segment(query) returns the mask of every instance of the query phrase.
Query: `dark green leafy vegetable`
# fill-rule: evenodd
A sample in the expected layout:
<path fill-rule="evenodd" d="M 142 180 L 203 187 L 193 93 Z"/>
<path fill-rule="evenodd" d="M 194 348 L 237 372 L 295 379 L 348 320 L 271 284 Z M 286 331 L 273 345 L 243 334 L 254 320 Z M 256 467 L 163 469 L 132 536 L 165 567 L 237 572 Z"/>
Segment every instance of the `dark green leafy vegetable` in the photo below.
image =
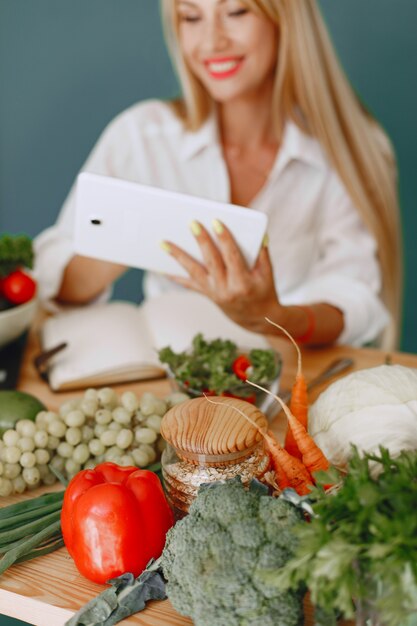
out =
<path fill-rule="evenodd" d="M 144 609 L 146 604 L 150 600 L 161 600 L 166 598 L 165 583 L 160 570 L 160 559 L 156 561 L 151 561 L 144 572 L 136 579 L 130 572 L 109 581 L 112 586 L 93 599 L 78 611 L 70 620 L 66 622 L 66 626 L 111 626 L 131 615 Z"/>
<path fill-rule="evenodd" d="M 313 507 L 316 515 L 309 525 L 299 525 L 297 532 L 299 542 L 295 556 L 276 576 L 275 582 L 281 589 L 297 587 L 303 583 L 310 589 L 312 600 L 330 614 L 332 610 L 339 611 L 346 618 L 351 619 L 356 615 L 357 623 L 365 623 L 368 617 L 376 625 L 380 615 L 385 626 L 408 626 L 417 623 L 417 451 L 405 451 L 393 459 L 385 448 L 377 454 L 366 453 L 362 458 L 354 448 L 346 477 L 342 477 L 335 470 L 318 478 L 321 485 L 343 481 L 335 493 L 325 495 L 322 485 L 312 491 Z"/>
<path fill-rule="evenodd" d="M 25 235 L 13 235 L 5 234 L 0 237 L 0 278 L 3 278 L 7 276 L 12 272 L 21 267 L 32 268 L 34 256 L 31 238 Z"/>
<path fill-rule="evenodd" d="M 169 347 L 162 348 L 158 353 L 160 361 L 168 366 L 177 381 L 187 390 L 192 390 L 197 392 L 210 391 L 219 395 L 225 392 L 233 392 L 239 390 L 240 397 L 253 395 L 254 390 L 245 384 L 233 371 L 233 363 L 239 355 L 239 350 L 235 343 L 229 340 L 217 339 L 210 341 L 205 340 L 202 334 L 198 334 L 193 338 L 191 350 L 177 353 Z M 251 381 L 261 385 L 268 384 L 278 376 L 280 369 L 280 363 L 275 352 L 271 349 L 251 349 L 248 354 L 251 367 L 249 375 Z"/>

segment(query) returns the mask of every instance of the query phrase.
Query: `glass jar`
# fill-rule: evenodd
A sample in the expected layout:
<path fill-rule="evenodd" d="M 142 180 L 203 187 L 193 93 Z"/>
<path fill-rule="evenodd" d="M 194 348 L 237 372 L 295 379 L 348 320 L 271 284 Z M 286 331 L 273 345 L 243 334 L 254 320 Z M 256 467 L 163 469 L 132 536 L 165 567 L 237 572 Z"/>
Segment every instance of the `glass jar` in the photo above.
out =
<path fill-rule="evenodd" d="M 215 397 L 208 400 L 204 398 L 196 398 L 175 406 L 164 416 L 161 426 L 161 434 L 168 443 L 161 460 L 163 475 L 167 498 L 177 519 L 183 517 L 187 512 L 201 485 L 221 480 L 226 480 L 240 476 L 243 484 L 247 485 L 253 477 L 261 480 L 270 467 L 270 458 L 264 447 L 263 438 L 258 429 L 266 429 L 267 421 L 262 412 L 254 406 L 242 400 L 222 397 Z M 236 408 L 245 413 L 257 427 L 246 421 Z"/>

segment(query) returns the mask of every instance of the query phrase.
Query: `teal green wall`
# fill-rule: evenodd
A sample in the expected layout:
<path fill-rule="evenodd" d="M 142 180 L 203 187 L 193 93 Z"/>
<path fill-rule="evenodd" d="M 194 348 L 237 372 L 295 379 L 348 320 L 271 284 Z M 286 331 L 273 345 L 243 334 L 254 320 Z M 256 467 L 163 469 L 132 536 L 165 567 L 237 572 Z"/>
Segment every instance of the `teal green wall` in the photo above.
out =
<path fill-rule="evenodd" d="M 0 626 L 26 626 L 27 622 L 23 622 L 19 620 L 15 620 L 11 618 L 7 617 L 3 616 L 5 615 L 0 614 Z"/>
<path fill-rule="evenodd" d="M 416 152 L 417 132 L 417 42 L 415 27 L 417 20 L 417 0 L 320 0 L 321 4 L 341 60 L 355 88 L 365 103 L 389 134 L 394 145 L 398 161 L 400 190 L 404 240 L 405 284 L 404 314 L 402 348 L 407 351 L 417 353 L 417 160 Z"/>
<path fill-rule="evenodd" d="M 78 170 L 104 126 L 116 113 L 137 100 L 150 97 L 169 97 L 176 92 L 176 84 L 163 43 L 156 0 L 0 0 L 0 231 L 26 231 L 33 236 L 52 222 Z M 417 0 L 320 0 L 340 56 L 354 85 L 369 107 L 391 135 L 399 159 L 401 194 L 405 237 L 406 285 L 403 349 L 417 353 L 417 328 L 414 311 L 417 306 L 417 246 L 413 247 L 417 229 L 417 180 L 413 141 L 417 140 L 417 83 L 415 76 L 417 61 L 417 38 L 414 33 L 417 20 Z M 132 272 L 118 284 L 117 296 L 136 299 L 139 272 Z"/>

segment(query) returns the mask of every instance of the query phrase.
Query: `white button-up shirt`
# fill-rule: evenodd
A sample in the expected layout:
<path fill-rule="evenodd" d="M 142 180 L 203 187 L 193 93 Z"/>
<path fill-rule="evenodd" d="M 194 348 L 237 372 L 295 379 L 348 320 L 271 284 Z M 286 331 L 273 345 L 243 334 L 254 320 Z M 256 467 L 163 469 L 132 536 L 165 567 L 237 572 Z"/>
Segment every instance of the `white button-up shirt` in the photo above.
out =
<path fill-rule="evenodd" d="M 319 142 L 304 134 L 293 122 L 288 122 L 276 160 L 263 187 L 251 203 L 250 208 L 267 213 L 270 251 L 279 298 L 283 305 L 326 302 L 339 308 L 344 314 L 344 329 L 338 342 L 359 345 L 374 340 L 388 323 L 389 317 L 379 297 L 381 280 L 375 241 L 365 226 L 345 189 L 329 164 Z M 215 116 L 211 117 L 197 132 L 187 131 L 170 106 L 164 102 L 153 100 L 134 105 L 115 118 L 103 132 L 82 170 L 225 202 L 231 202 L 228 173 L 219 140 Z M 36 267 L 40 297 L 45 300 L 52 299 L 58 292 L 64 269 L 74 253 L 72 236 L 75 198 L 72 189 L 54 226 L 41 233 L 35 241 Z M 149 271 L 145 276 L 144 289 L 145 297 L 149 298 L 171 289 L 183 289 L 167 278 Z"/>

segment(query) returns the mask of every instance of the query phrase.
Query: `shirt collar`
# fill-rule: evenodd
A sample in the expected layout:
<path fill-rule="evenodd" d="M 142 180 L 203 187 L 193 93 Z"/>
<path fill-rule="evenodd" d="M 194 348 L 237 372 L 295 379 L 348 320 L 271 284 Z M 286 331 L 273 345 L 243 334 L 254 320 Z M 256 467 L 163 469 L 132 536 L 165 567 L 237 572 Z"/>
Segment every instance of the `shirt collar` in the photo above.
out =
<path fill-rule="evenodd" d="M 303 132 L 295 122 L 289 120 L 286 124 L 283 137 L 282 145 L 280 151 L 283 158 L 287 162 L 294 160 L 302 161 L 320 169 L 328 169 L 328 163 L 323 150 L 317 139 Z"/>
<path fill-rule="evenodd" d="M 183 144 L 181 148 L 181 154 L 185 161 L 191 159 L 205 149 L 211 147 L 219 147 L 219 137 L 217 123 L 215 114 L 211 113 L 202 125 L 197 131 L 192 131 L 186 130 Z"/>
<path fill-rule="evenodd" d="M 299 160 L 321 169 L 326 169 L 328 165 L 324 152 L 317 140 L 303 132 L 294 121 L 289 120 L 285 126 L 282 143 L 274 169 L 278 166 L 280 170 L 286 163 L 292 160 Z M 183 144 L 181 148 L 181 153 L 185 161 L 191 159 L 205 149 L 212 147 L 219 148 L 219 139 L 218 128 L 215 114 L 212 113 L 197 131 L 185 131 L 185 135 Z"/>

